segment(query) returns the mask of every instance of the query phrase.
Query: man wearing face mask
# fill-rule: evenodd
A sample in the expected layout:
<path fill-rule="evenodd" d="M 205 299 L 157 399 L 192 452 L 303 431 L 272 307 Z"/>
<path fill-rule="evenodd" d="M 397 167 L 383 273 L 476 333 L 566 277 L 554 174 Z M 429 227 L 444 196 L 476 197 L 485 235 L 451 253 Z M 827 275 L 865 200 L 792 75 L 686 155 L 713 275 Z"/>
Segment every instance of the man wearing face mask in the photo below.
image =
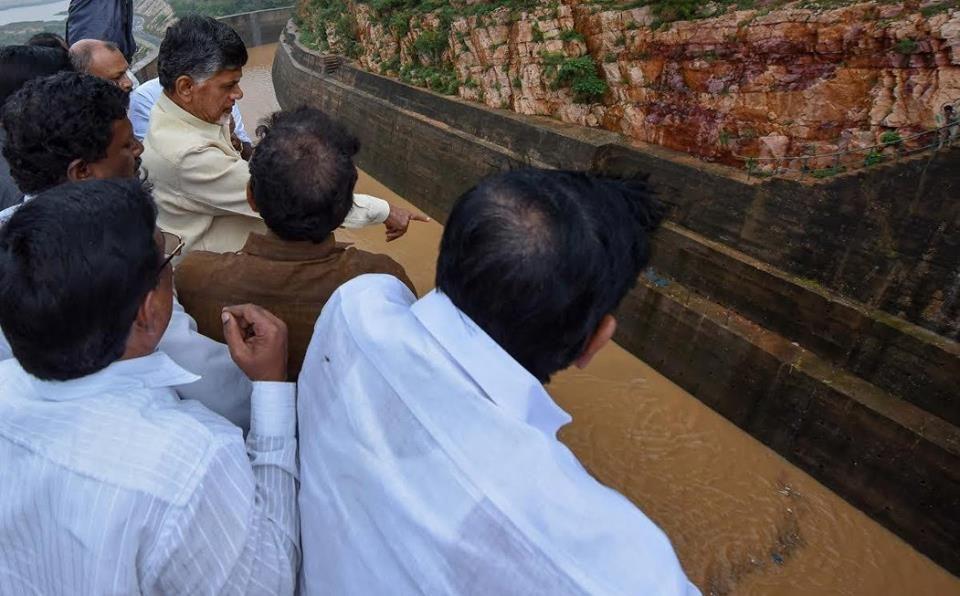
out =
<path fill-rule="evenodd" d="M 243 95 L 240 86 L 243 67 L 247 60 L 247 51 L 238 34 L 227 25 L 209 17 L 192 15 L 183 18 L 167 30 L 158 55 L 158 72 L 163 91 L 151 113 L 149 130 L 144 140 L 144 163 L 154 183 L 161 227 L 187 239 L 186 251 L 197 249 L 215 252 L 240 251 L 250 232 L 266 232 L 263 220 L 247 205 L 246 190 L 249 180 L 248 166 L 231 141 L 230 116 L 234 105 Z M 380 223 L 386 224 L 388 240 L 404 234 L 411 219 L 427 219 L 390 205 L 386 201 L 364 195 L 354 195 L 353 207 L 344 222 L 344 227 L 359 227 Z"/>

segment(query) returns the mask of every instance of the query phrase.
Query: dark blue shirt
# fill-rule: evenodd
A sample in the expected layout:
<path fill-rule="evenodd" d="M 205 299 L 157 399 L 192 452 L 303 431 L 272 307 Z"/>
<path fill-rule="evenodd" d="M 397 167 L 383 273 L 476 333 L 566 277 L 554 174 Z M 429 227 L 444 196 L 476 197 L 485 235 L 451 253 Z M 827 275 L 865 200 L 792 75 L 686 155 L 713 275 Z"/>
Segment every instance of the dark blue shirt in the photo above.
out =
<path fill-rule="evenodd" d="M 114 42 L 130 63 L 137 49 L 132 30 L 133 22 L 133 0 L 71 0 L 69 7 L 66 32 L 68 45 L 83 39 L 94 39 Z"/>

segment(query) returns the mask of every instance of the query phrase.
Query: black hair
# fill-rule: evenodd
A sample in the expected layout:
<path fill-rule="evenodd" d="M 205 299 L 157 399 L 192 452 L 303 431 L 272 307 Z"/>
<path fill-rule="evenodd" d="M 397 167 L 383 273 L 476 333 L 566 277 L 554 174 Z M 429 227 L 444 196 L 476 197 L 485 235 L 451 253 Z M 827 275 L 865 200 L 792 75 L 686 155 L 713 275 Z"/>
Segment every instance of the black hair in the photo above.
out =
<path fill-rule="evenodd" d="M 156 208 L 148 191 L 135 179 L 123 180 L 95 180 L 65 184 L 49 190 L 21 206 L 0 230 L 0 324 L 21 367 L 39 379 L 64 381 L 91 375 L 122 357 L 130 331 L 144 297 L 157 285 L 162 255 L 155 240 Z"/>
<path fill-rule="evenodd" d="M 537 379 L 546 383 L 552 374 L 569 366 L 580 355 L 604 316 L 613 312 L 633 285 L 649 258 L 649 238 L 661 220 L 663 211 L 643 179 L 625 180 L 598 177 L 578 172 L 525 169 L 486 178 L 459 198 L 446 223 L 438 259 L 436 285 L 452 302 Z"/>
<path fill-rule="evenodd" d="M 10 96 L 18 90 L 27 82 L 33 79 L 72 69 L 68 53 L 61 48 L 54 48 L 26 45 L 0 47 L 0 108 Z"/>
<path fill-rule="evenodd" d="M 52 32 L 39 32 L 30 37 L 26 45 L 33 46 L 44 47 L 67 50 L 70 49 L 65 39 L 61 36 Z"/>
<path fill-rule="evenodd" d="M 158 79 L 165 90 L 173 91 L 177 78 L 185 75 L 197 80 L 204 80 L 223 70 L 241 69 L 246 63 L 249 55 L 241 38 L 231 27 L 211 17 L 192 14 L 184 17 L 167 29 L 158 53 Z"/>
<path fill-rule="evenodd" d="M 258 209 L 269 229 L 284 240 L 320 242 L 342 224 L 353 204 L 353 193 L 358 174 L 352 159 L 359 149 L 359 141 L 342 126 L 317 108 L 302 107 L 295 110 L 275 113 L 256 130 L 260 140 L 250 162 L 251 184 Z"/>
<path fill-rule="evenodd" d="M 29 82 L 9 99 L 2 112 L 7 138 L 3 153 L 9 164 L 11 175 L 23 193 L 34 194 L 66 181 L 68 165 L 77 158 L 92 163 L 104 158 L 112 139 L 114 122 L 127 118 L 128 94 L 110 83 L 90 75 L 68 72 Z"/>

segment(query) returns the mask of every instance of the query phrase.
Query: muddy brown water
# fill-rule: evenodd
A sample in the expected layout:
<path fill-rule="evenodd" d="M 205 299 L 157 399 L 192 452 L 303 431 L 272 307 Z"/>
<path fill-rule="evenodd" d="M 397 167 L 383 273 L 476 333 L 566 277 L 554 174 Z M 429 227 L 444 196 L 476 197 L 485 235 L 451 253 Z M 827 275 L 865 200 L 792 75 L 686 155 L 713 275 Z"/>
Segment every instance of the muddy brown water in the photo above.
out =
<path fill-rule="evenodd" d="M 599 480 L 625 494 L 668 533 L 689 576 L 705 594 L 764 595 L 768 594 L 931 595 L 960 594 L 960 581 L 797 468 L 717 414 L 621 347 L 612 345 L 599 355 L 586 371 L 569 371 L 557 376 L 548 389 L 560 405 L 573 416 L 573 423 L 561 430 L 560 437 Z M 403 265 L 421 294 L 432 289 L 441 226 L 433 222 L 414 225 L 405 237 L 387 244 L 382 227 L 337 232 L 338 241 L 352 242 L 368 251 L 387 253 Z M 278 108 L 270 74 L 276 44 L 252 48 L 241 85 L 246 95 L 239 105 L 251 135 L 257 121 Z M 412 209 L 416 208 L 369 176 L 361 172 L 357 190 Z"/>

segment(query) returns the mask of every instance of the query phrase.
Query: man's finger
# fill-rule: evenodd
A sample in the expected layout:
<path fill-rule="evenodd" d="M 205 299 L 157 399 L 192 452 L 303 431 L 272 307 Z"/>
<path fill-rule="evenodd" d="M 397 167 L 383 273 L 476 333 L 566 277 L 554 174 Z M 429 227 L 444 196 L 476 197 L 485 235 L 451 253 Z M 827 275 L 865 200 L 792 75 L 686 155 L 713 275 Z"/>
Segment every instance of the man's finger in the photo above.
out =
<path fill-rule="evenodd" d="M 423 214 L 418 213 L 415 213 L 411 214 L 410 219 L 413 220 L 425 222 L 430 222 L 431 218 Z"/>
<path fill-rule="evenodd" d="M 244 335 L 239 326 L 237 319 L 230 312 L 224 311 L 221 316 L 223 324 L 224 337 L 230 351 L 236 358 L 239 352 L 245 352 L 245 344 Z"/>
<path fill-rule="evenodd" d="M 276 316 L 268 310 L 253 304 L 244 304 L 242 305 L 230 306 L 224 307 L 224 312 L 227 312 L 236 317 L 246 324 L 246 328 L 252 331 L 254 335 L 261 336 L 265 336 L 273 332 L 286 333 L 286 325 L 283 320 Z"/>

